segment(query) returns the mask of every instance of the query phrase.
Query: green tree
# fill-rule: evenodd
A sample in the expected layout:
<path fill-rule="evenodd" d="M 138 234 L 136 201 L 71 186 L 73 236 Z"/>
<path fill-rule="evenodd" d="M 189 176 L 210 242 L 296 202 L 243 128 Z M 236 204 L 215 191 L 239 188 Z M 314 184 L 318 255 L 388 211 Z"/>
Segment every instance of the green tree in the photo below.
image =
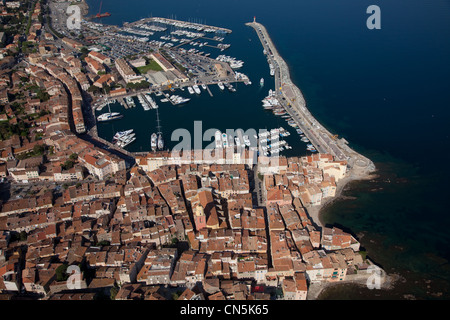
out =
<path fill-rule="evenodd" d="M 119 289 L 116 284 L 110 289 L 110 298 L 111 300 L 115 300 L 116 296 L 119 291 Z"/>
<path fill-rule="evenodd" d="M 64 264 L 56 268 L 55 272 L 57 280 L 58 281 L 65 281 L 68 279 L 69 275 L 67 273 L 68 264 Z"/>
<path fill-rule="evenodd" d="M 110 244 L 110 242 L 106 240 L 103 240 L 99 242 L 98 241 L 97 246 L 109 246 Z"/>
<path fill-rule="evenodd" d="M 21 231 L 23 232 L 20 232 L 19 237 L 20 241 L 26 241 L 27 239 L 27 233 L 25 231 Z"/>
<path fill-rule="evenodd" d="M 42 155 L 45 151 L 45 146 L 43 145 L 38 144 L 33 147 L 33 154 L 37 156 L 40 155 Z"/>
<path fill-rule="evenodd" d="M 64 170 L 68 170 L 74 167 L 75 163 L 75 162 L 71 160 L 67 160 L 63 163 L 65 164 L 61 164 L 62 169 Z"/>

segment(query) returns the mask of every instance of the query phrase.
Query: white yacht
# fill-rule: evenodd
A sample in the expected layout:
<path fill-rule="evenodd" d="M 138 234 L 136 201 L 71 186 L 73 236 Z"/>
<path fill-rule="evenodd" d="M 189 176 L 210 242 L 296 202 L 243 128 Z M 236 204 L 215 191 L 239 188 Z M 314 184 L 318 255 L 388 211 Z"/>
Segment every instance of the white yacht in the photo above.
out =
<path fill-rule="evenodd" d="M 222 143 L 222 135 L 221 131 L 217 130 L 215 133 L 215 144 L 216 148 L 222 148 L 223 144 Z"/>
<path fill-rule="evenodd" d="M 124 116 L 119 113 L 115 112 L 108 112 L 110 113 L 105 113 L 100 115 L 97 117 L 97 121 L 101 122 L 113 120 L 118 119 L 120 119 Z"/>
<path fill-rule="evenodd" d="M 151 136 L 151 149 L 154 151 L 156 151 L 157 145 L 157 135 L 158 134 L 154 133 Z"/>
<path fill-rule="evenodd" d="M 244 144 L 248 147 L 250 147 L 250 141 L 248 135 L 244 135 L 243 138 Z"/>
<path fill-rule="evenodd" d="M 133 131 L 133 129 L 129 129 L 131 130 L 121 131 L 117 132 L 114 136 L 113 138 L 113 142 L 115 142 L 120 139 L 132 133 Z"/>
<path fill-rule="evenodd" d="M 198 86 L 199 85 L 195 85 L 194 84 L 193 89 L 196 94 L 200 94 L 201 92 Z"/>
<path fill-rule="evenodd" d="M 161 150 L 164 148 L 164 141 L 161 133 L 158 134 L 157 145 L 158 149 Z"/>

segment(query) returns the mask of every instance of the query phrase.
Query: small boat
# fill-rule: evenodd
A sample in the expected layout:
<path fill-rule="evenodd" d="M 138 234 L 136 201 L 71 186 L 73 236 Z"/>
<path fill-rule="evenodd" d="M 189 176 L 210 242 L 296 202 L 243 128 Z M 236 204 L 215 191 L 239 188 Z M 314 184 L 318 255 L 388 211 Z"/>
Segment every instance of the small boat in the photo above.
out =
<path fill-rule="evenodd" d="M 133 131 L 133 129 L 129 129 L 131 130 L 121 131 L 117 132 L 114 136 L 113 138 L 113 142 L 115 142 L 120 139 L 132 133 Z"/>
<path fill-rule="evenodd" d="M 225 88 L 222 82 L 219 82 L 218 85 L 218 87 L 222 90 L 226 89 Z"/>
<path fill-rule="evenodd" d="M 222 140 L 221 138 L 222 134 L 220 130 L 217 130 L 215 133 L 215 144 L 216 148 L 222 148 L 223 144 L 222 145 Z"/>
<path fill-rule="evenodd" d="M 260 81 L 260 86 L 263 86 L 264 84 L 264 78 L 261 78 Z"/>
<path fill-rule="evenodd" d="M 156 151 L 157 145 L 157 134 L 155 133 L 154 132 L 151 136 L 151 147 L 152 151 Z"/>
<path fill-rule="evenodd" d="M 132 134 L 129 134 L 118 139 L 119 142 L 123 142 L 129 140 L 135 136 L 135 133 L 130 133 Z"/>
<path fill-rule="evenodd" d="M 131 96 L 127 96 L 129 97 L 126 97 L 126 102 L 129 107 L 135 107 L 135 103 L 132 97 Z"/>
<path fill-rule="evenodd" d="M 200 94 L 201 92 L 198 86 L 199 85 L 195 85 L 194 84 L 193 89 L 196 94 Z"/>
<path fill-rule="evenodd" d="M 248 135 L 245 135 L 244 134 L 243 139 L 245 146 L 249 147 L 250 145 L 250 141 Z"/>
<path fill-rule="evenodd" d="M 121 141 L 119 145 L 122 149 L 123 148 L 127 146 L 136 140 L 136 138 L 134 137 L 132 137 L 124 141 Z"/>
<path fill-rule="evenodd" d="M 193 88 L 189 86 L 188 88 L 188 92 L 191 94 L 194 94 L 195 92 Z"/>
<path fill-rule="evenodd" d="M 227 88 L 230 92 L 236 92 L 236 89 L 230 84 L 226 84 Z"/>
<path fill-rule="evenodd" d="M 101 122 L 113 120 L 119 119 L 123 118 L 123 115 L 119 113 L 115 112 L 108 112 L 110 113 L 105 113 L 100 115 L 97 117 L 97 121 Z"/>
<path fill-rule="evenodd" d="M 158 134 L 157 145 L 158 149 L 161 150 L 164 148 L 164 143 L 163 138 L 161 133 Z"/>
<path fill-rule="evenodd" d="M 237 147 L 240 147 L 241 143 L 239 137 L 235 137 L 235 142 Z"/>

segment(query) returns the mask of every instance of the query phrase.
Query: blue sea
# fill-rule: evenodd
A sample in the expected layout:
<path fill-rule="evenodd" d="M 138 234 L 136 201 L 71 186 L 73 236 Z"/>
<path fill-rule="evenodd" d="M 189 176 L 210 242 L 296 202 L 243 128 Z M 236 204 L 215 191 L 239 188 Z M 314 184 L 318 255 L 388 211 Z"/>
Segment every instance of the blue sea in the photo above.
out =
<path fill-rule="evenodd" d="M 450 1 L 442 0 L 391 1 L 335 0 L 270 1 L 266 0 L 224 1 L 201 0 L 160 2 L 104 0 L 102 10 L 113 15 L 103 19 L 103 23 L 120 25 L 150 16 L 168 17 L 197 22 L 233 29 L 224 42 L 233 44 L 223 53 L 246 61 L 242 71 L 254 82 L 250 87 L 239 83 L 237 93 L 220 92 L 218 88 L 212 88 L 213 97 L 203 94 L 182 107 L 160 104 L 160 116 L 166 142 L 175 128 L 193 129 L 194 120 L 202 120 L 204 129 L 289 127 L 282 119 L 262 110 L 260 101 L 274 85 L 262 49 L 254 30 L 244 25 L 254 18 L 266 26 L 279 52 L 288 63 L 293 81 L 302 90 L 309 110 L 330 131 L 349 141 L 351 147 L 373 160 L 377 168 L 378 177 L 372 180 L 352 183 L 345 188 L 343 197 L 324 209 L 322 217 L 324 223 L 341 226 L 358 237 L 370 258 L 386 270 L 402 277 L 391 290 L 371 290 L 350 285 L 333 287 L 320 296 L 324 299 L 449 299 L 450 283 L 450 236 L 448 230 L 450 218 L 446 194 L 450 177 L 447 166 L 450 159 L 450 145 L 448 129 L 450 125 Z M 128 147 L 130 151 L 148 151 L 148 139 L 156 122 L 155 111 L 144 111 L 138 108 L 126 110 L 124 120 L 99 127 L 99 133 L 108 139 L 116 131 L 132 125 L 143 139 Z M 369 14 L 365 12 L 370 5 L 378 5 L 381 10 L 381 30 L 369 30 L 366 25 Z M 298 142 L 294 131 L 288 142 L 294 147 L 290 155 L 305 155 L 304 143 Z M 98 13 L 100 0 L 87 0 L 92 14 Z M 262 89 L 258 84 L 261 77 L 267 81 Z M 212 57 L 221 53 L 216 51 Z"/>

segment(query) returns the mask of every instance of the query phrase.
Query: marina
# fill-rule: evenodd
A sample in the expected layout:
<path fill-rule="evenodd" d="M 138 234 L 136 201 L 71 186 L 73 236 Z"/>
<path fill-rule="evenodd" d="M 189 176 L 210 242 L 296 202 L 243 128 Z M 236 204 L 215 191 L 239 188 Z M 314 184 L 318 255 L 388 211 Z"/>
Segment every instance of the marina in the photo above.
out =
<path fill-rule="evenodd" d="M 166 146 L 164 142 L 159 124 L 160 110 L 164 114 L 170 105 L 179 107 L 175 112 L 179 113 L 188 105 L 198 109 L 198 103 L 206 103 L 207 99 L 202 93 L 208 92 L 209 98 L 215 97 L 214 106 L 227 103 L 226 111 L 235 102 L 228 102 L 228 94 L 236 95 L 240 90 L 249 91 L 259 90 L 259 87 L 251 89 L 251 82 L 248 76 L 242 72 L 234 71 L 245 67 L 245 62 L 230 55 L 219 54 L 214 60 L 206 57 L 207 53 L 199 50 L 214 42 L 223 49 L 229 47 L 223 42 L 227 33 L 225 31 L 221 37 L 217 31 L 206 37 L 207 31 L 201 30 L 194 24 L 185 24 L 177 20 L 166 20 L 171 23 L 160 23 L 160 19 L 154 18 L 150 20 L 142 19 L 134 23 L 127 23 L 121 28 L 110 30 L 111 34 L 118 31 L 122 32 L 118 39 L 140 36 L 154 36 L 165 43 L 160 43 L 158 48 L 167 48 L 165 52 L 165 56 L 176 61 L 186 67 L 196 61 L 195 70 L 191 70 L 193 79 L 182 83 L 177 83 L 167 86 L 158 86 L 117 97 L 113 104 L 122 106 L 126 114 L 137 107 L 152 117 L 156 116 L 157 125 L 153 130 L 151 124 L 149 133 L 137 132 L 139 124 L 133 128 L 136 134 L 127 140 L 128 144 L 117 144 L 127 146 L 132 150 L 140 151 L 151 150 L 160 150 L 164 147 L 170 147 L 170 140 Z M 231 136 L 221 140 L 221 147 L 249 147 L 248 134 L 245 140 L 242 135 L 235 137 Z M 229 74 L 227 78 L 215 78 L 208 74 L 207 63 L 216 63 L 226 66 Z M 266 155 L 288 150 L 292 148 L 290 144 L 271 143 L 269 138 L 269 144 L 265 150 L 260 150 L 261 154 Z M 265 103 L 266 109 L 270 111 L 275 115 L 288 120 L 292 120 L 282 108 L 268 99 Z M 188 44 L 194 47 L 188 50 L 176 46 L 178 42 Z M 147 41 L 150 46 L 155 46 L 155 39 Z M 238 88 L 238 82 L 243 82 L 246 86 Z M 175 44 L 174 46 L 166 47 L 167 41 Z M 260 85 L 264 86 L 264 78 L 261 78 Z M 170 122 L 174 121 L 172 113 L 169 117 Z M 102 106 L 100 102 L 96 110 L 101 110 Z M 115 122 L 113 127 L 119 127 L 119 122 Z M 172 29 L 176 21 L 177 29 Z M 245 92 L 239 95 L 241 100 Z M 220 99 L 215 96 L 220 93 Z M 215 112 L 210 115 L 215 117 Z M 162 35 L 157 32 L 166 33 Z M 290 135 L 289 131 L 286 136 Z"/>

